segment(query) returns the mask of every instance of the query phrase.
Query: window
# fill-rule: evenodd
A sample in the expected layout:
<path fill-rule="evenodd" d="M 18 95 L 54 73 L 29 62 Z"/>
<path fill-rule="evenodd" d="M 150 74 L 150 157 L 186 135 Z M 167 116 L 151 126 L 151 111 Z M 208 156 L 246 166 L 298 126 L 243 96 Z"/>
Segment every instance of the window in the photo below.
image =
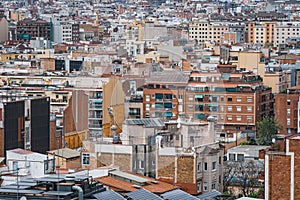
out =
<path fill-rule="evenodd" d="M 252 97 L 247 97 L 247 102 L 252 102 Z"/>
<path fill-rule="evenodd" d="M 287 100 L 287 105 L 290 105 L 290 99 Z"/>
<path fill-rule="evenodd" d="M 236 110 L 237 112 L 241 112 L 241 106 L 236 106 Z"/>
<path fill-rule="evenodd" d="M 216 162 L 212 162 L 212 171 L 215 171 L 216 169 L 217 162 L 216 164 Z"/>
<path fill-rule="evenodd" d="M 205 181 L 203 184 L 203 190 L 206 191 L 208 190 L 208 185 Z"/>
<path fill-rule="evenodd" d="M 188 110 L 193 110 L 193 105 L 189 105 L 188 108 Z"/>
<path fill-rule="evenodd" d="M 90 154 L 88 153 L 82 153 L 82 165 L 90 165 Z"/>
<path fill-rule="evenodd" d="M 207 171 L 208 167 L 208 165 L 206 161 L 204 164 L 204 170 Z"/>
<path fill-rule="evenodd" d="M 290 118 L 287 118 L 287 125 L 290 125 Z"/>
<path fill-rule="evenodd" d="M 247 122 L 251 122 L 252 120 L 252 116 L 247 116 Z"/>
<path fill-rule="evenodd" d="M 212 190 L 215 189 L 216 189 L 216 183 L 214 181 L 212 184 Z"/>
<path fill-rule="evenodd" d="M 229 157 L 230 162 L 231 161 L 235 161 L 235 154 L 231 154 L 230 152 Z"/>
<path fill-rule="evenodd" d="M 150 104 L 146 104 L 146 111 L 149 111 L 150 109 Z"/>
<path fill-rule="evenodd" d="M 232 111 L 232 106 L 228 106 L 228 111 Z"/>
<path fill-rule="evenodd" d="M 194 100 L 193 96 L 189 96 L 189 101 L 193 101 Z"/>
<path fill-rule="evenodd" d="M 230 121 L 232 120 L 232 116 L 230 114 L 228 117 L 227 115 L 227 120 Z"/>
<path fill-rule="evenodd" d="M 149 102 L 150 100 L 150 95 L 146 95 L 146 102 Z"/>
<path fill-rule="evenodd" d="M 252 107 L 250 106 L 247 107 L 247 112 L 252 112 Z"/>
<path fill-rule="evenodd" d="M 290 109 L 287 109 L 287 114 L 289 117 L 290 113 Z"/>
<path fill-rule="evenodd" d="M 232 97 L 228 97 L 227 100 L 228 102 L 232 102 Z"/>
<path fill-rule="evenodd" d="M 220 106 L 220 111 L 223 112 L 224 112 L 224 106 Z"/>
<path fill-rule="evenodd" d="M 244 161 L 244 154 L 237 154 L 237 161 Z"/>
<path fill-rule="evenodd" d="M 240 97 L 236 98 L 237 103 L 238 102 L 241 102 L 243 100 L 241 99 L 243 98 Z"/>
<path fill-rule="evenodd" d="M 145 161 L 141 160 L 139 162 L 139 167 L 140 169 L 144 169 L 144 162 Z"/>
<path fill-rule="evenodd" d="M 201 182 L 198 182 L 197 185 L 197 189 L 198 193 L 201 192 Z"/>
<path fill-rule="evenodd" d="M 236 116 L 236 121 L 241 121 L 242 119 L 242 117 L 240 116 Z"/>
<path fill-rule="evenodd" d="M 198 162 L 197 167 L 197 171 L 200 172 L 201 170 L 201 162 Z"/>

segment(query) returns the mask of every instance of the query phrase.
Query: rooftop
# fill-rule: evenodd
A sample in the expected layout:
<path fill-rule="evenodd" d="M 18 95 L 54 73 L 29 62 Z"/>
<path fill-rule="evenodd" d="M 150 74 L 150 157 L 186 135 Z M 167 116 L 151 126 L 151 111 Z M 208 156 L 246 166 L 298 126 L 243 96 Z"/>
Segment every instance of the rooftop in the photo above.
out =
<path fill-rule="evenodd" d="M 182 72 L 174 70 L 168 70 L 160 72 L 155 72 L 151 74 L 147 81 L 148 85 L 150 83 L 181 83 L 185 84 L 188 82 L 189 76 L 185 74 Z"/>
<path fill-rule="evenodd" d="M 48 152 L 51 154 L 55 154 L 57 156 L 62 157 L 68 159 L 78 157 L 80 157 L 80 152 L 67 148 L 62 148 L 64 149 L 59 149 L 51 151 Z"/>
<path fill-rule="evenodd" d="M 144 119 L 127 119 L 126 122 L 127 124 L 132 125 L 142 125 L 149 128 L 154 127 L 163 127 L 164 125 L 164 124 L 161 119 L 157 118 L 146 118 Z"/>

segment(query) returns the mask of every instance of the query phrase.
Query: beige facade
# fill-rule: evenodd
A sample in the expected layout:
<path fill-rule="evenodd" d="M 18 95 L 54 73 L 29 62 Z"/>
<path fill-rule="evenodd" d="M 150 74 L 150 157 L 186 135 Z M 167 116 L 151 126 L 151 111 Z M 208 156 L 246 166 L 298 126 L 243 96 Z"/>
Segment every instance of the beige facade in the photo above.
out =
<path fill-rule="evenodd" d="M 215 23 L 202 20 L 204 21 L 194 21 L 190 23 L 189 30 L 189 39 L 192 40 L 196 40 L 200 43 L 210 42 L 219 43 L 221 42 L 221 38 L 223 37 L 225 32 L 228 32 L 228 24 L 220 23 Z"/>
<path fill-rule="evenodd" d="M 263 61 L 262 57 L 262 53 L 258 51 L 248 52 L 249 51 L 244 51 L 242 52 L 238 52 L 238 61 L 237 65 L 238 69 L 243 69 L 247 71 L 252 71 L 257 74 L 262 76 L 265 70 L 265 64 Z"/>
<path fill-rule="evenodd" d="M 0 42 L 8 40 L 8 23 L 6 19 L 7 18 L 0 18 Z"/>
<path fill-rule="evenodd" d="M 119 77 L 112 77 L 103 87 L 103 135 L 106 136 L 110 136 L 110 128 L 113 124 L 117 126 L 118 128 L 117 132 L 120 133 L 121 131 L 122 122 L 124 121 L 124 100 L 125 96 L 123 91 L 121 82 Z"/>
<path fill-rule="evenodd" d="M 272 92 L 276 94 L 281 92 L 291 87 L 291 71 L 283 71 L 283 72 L 265 73 L 263 76 L 263 80 L 264 84 L 272 88 Z"/>

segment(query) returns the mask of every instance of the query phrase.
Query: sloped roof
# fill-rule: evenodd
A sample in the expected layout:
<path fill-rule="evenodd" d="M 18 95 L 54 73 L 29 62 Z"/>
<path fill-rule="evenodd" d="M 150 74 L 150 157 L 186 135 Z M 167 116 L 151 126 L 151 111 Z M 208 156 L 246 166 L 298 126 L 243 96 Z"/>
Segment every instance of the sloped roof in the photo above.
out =
<path fill-rule="evenodd" d="M 130 192 L 138 190 L 132 183 L 121 180 L 113 177 L 107 176 L 103 177 L 97 178 L 95 179 L 97 180 L 104 185 L 108 186 L 112 188 L 116 191 Z M 146 185 L 140 186 L 140 187 L 149 191 L 157 194 L 161 194 L 175 189 L 178 189 L 179 187 L 172 184 L 157 180 L 157 181 L 151 178 L 140 175 L 136 175 L 147 179 L 148 181 Z"/>
<path fill-rule="evenodd" d="M 141 199 L 148 200 L 164 200 L 158 196 L 144 189 L 139 189 L 141 190 L 137 190 L 133 192 L 128 193 L 125 195 L 129 197 L 133 200 L 143 200 Z"/>
<path fill-rule="evenodd" d="M 126 122 L 127 124 L 132 125 L 142 125 L 146 127 L 163 127 L 164 125 L 164 124 L 161 119 L 157 118 L 146 118 L 142 119 L 127 119 Z"/>
<path fill-rule="evenodd" d="M 214 190 L 213 191 L 202 194 L 197 197 L 201 200 L 208 200 L 218 196 L 221 195 L 221 192 Z"/>
<path fill-rule="evenodd" d="M 199 199 L 179 189 L 175 189 L 177 190 L 173 190 L 165 193 L 161 195 L 164 198 L 170 200 L 197 200 Z"/>
<path fill-rule="evenodd" d="M 126 200 L 126 198 L 125 198 L 118 193 L 111 190 L 108 190 L 106 191 L 94 194 L 93 196 L 97 199 L 100 200 Z"/>

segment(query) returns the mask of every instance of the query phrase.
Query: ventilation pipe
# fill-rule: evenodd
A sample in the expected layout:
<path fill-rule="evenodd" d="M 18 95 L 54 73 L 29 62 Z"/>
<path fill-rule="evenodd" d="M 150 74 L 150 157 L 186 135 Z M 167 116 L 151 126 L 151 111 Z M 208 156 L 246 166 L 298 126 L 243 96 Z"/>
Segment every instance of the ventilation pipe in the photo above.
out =
<path fill-rule="evenodd" d="M 78 191 L 78 198 L 79 200 L 83 200 L 83 191 L 81 187 L 77 186 L 72 186 L 72 189 Z"/>

